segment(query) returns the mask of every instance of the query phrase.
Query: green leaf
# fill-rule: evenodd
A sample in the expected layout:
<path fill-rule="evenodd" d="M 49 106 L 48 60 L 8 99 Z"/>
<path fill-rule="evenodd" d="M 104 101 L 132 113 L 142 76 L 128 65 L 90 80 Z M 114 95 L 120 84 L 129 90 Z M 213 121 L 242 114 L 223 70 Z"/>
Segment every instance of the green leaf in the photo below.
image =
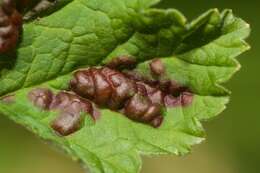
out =
<path fill-rule="evenodd" d="M 187 22 L 186 18 L 175 9 L 164 10 L 148 8 L 159 0 L 73 0 L 60 9 L 45 17 L 31 22 L 24 25 L 24 31 L 16 53 L 5 55 L 0 55 L 0 95 L 3 97 L 7 95 L 13 95 L 15 100 L 12 102 L 0 101 L 0 113 L 29 129 L 43 139 L 50 141 L 65 151 L 75 160 L 79 160 L 94 173 L 139 173 L 141 166 L 140 154 L 147 155 L 156 155 L 173 154 L 182 155 L 188 153 L 193 145 L 201 142 L 204 138 L 205 134 L 200 121 L 214 117 L 223 111 L 229 99 L 229 91 L 220 85 L 230 79 L 240 66 L 235 57 L 250 48 L 244 40 L 249 34 L 250 30 L 249 25 L 241 19 L 234 16 L 230 10 L 226 10 L 220 13 L 216 9 L 210 10 L 191 22 Z M 194 95 L 191 105 L 183 107 L 167 108 L 165 118 L 161 127 L 156 129 L 143 124 L 131 121 L 123 115 L 106 109 L 101 109 L 101 118 L 93 124 L 92 119 L 86 119 L 83 128 L 73 134 L 66 137 L 60 137 L 50 128 L 50 123 L 58 114 L 54 111 L 44 111 L 34 106 L 28 99 L 28 92 L 35 88 L 48 88 L 55 92 L 67 89 L 73 71 L 80 68 L 101 65 L 120 55 L 135 56 L 139 63 L 135 71 L 148 78 L 153 78 L 149 70 L 149 63 L 152 58 L 161 58 L 166 68 L 166 75 L 158 80 L 170 79 L 190 88 Z"/>

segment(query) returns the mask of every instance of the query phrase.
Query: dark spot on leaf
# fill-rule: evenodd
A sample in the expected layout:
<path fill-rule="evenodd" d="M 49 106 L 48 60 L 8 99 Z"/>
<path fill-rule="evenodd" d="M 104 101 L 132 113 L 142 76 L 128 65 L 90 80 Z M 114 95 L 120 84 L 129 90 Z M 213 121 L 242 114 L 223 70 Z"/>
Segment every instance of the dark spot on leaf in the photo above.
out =
<path fill-rule="evenodd" d="M 149 63 L 151 71 L 153 75 L 160 76 L 164 74 L 165 73 L 165 69 L 164 65 L 160 59 L 156 59 L 152 60 L 150 64 Z"/>
<path fill-rule="evenodd" d="M 156 128 L 156 127 L 160 127 L 162 123 L 164 118 L 162 117 L 164 116 L 159 116 L 155 118 L 154 118 L 151 123 L 152 126 Z"/>
<path fill-rule="evenodd" d="M 105 65 L 108 67 L 114 69 L 126 69 L 124 68 L 130 69 L 135 67 L 137 63 L 136 58 L 132 56 L 121 56 L 113 58 L 110 62 Z"/>
<path fill-rule="evenodd" d="M 93 68 L 80 71 L 75 73 L 74 77 L 70 83 L 70 88 L 75 92 L 81 96 L 93 100 L 97 104 L 103 106 L 108 106 L 112 109 L 118 109 L 123 106 L 123 102 L 130 97 L 134 95 L 135 91 L 136 91 L 134 82 L 126 78 L 123 74 L 111 69 L 104 67 L 106 68 Z"/>
<path fill-rule="evenodd" d="M 91 102 L 76 95 L 72 93 L 66 92 L 59 92 L 54 98 L 52 104 L 51 103 L 50 109 L 54 110 L 58 110 L 60 113 L 58 117 L 52 122 L 51 127 L 59 134 L 63 136 L 66 136 L 71 134 L 75 132 L 80 129 L 84 120 L 84 115 L 82 115 L 82 113 L 86 113 L 91 115 L 93 119 L 96 119 L 98 115 L 96 109 L 94 110 Z"/>
<path fill-rule="evenodd" d="M 177 97 L 181 95 L 180 94 L 184 92 L 189 90 L 188 88 L 183 86 L 179 84 L 175 81 L 171 80 L 166 80 L 168 81 L 161 81 L 159 85 L 160 85 L 160 87 L 164 92 L 168 92 L 168 93 Z"/>
<path fill-rule="evenodd" d="M 159 85 L 159 81 L 158 80 L 154 80 L 150 79 L 147 78 L 135 71 L 124 71 L 123 73 L 130 79 L 136 81 L 144 82 L 145 83 L 152 86 L 157 86 Z"/>
<path fill-rule="evenodd" d="M 183 92 L 181 95 L 182 106 L 187 106 L 191 104 L 193 99 L 193 94 L 190 92 Z"/>
<path fill-rule="evenodd" d="M 118 71 L 106 67 L 100 68 L 91 68 L 84 70 L 79 71 L 74 73 L 74 77 L 70 83 L 70 87 L 74 92 L 83 97 L 93 100 L 97 104 L 111 109 L 117 111 L 124 109 L 125 114 L 130 118 L 136 121 L 147 123 L 152 125 L 151 123 L 154 118 L 161 115 L 162 108 L 160 107 L 164 105 L 163 100 L 164 95 L 163 92 L 144 83 L 136 81 L 128 77 L 124 74 Z M 144 110 L 140 109 L 144 106 Z M 133 109 L 136 105 L 136 109 Z M 160 108 L 159 110 L 154 108 Z"/>
<path fill-rule="evenodd" d="M 97 69 L 94 69 L 90 72 L 92 72 L 92 76 L 94 81 L 95 89 L 95 93 L 94 102 L 100 105 L 105 105 L 107 103 L 111 96 L 112 92 L 112 88 L 107 79 L 101 71 Z"/>
<path fill-rule="evenodd" d="M 79 115 L 81 114 L 76 114 L 69 112 L 63 112 L 52 122 L 51 126 L 59 135 L 63 136 L 67 136 L 75 132 L 80 129 L 82 121 L 83 118 Z"/>
<path fill-rule="evenodd" d="M 175 107 L 181 105 L 181 102 L 180 97 L 175 97 L 171 95 L 166 95 L 164 98 L 164 103 L 166 107 Z"/>
<path fill-rule="evenodd" d="M 160 104 L 163 105 L 163 98 L 165 97 L 166 93 L 165 93 L 158 88 L 151 86 L 142 82 L 136 82 L 136 83 L 138 87 L 138 92 L 144 96 L 148 97 L 152 103 L 156 104 Z"/>
<path fill-rule="evenodd" d="M 89 114 L 95 120 L 99 119 L 100 113 L 98 109 L 92 102 L 77 95 L 75 93 L 62 91 L 55 95 L 53 94 L 51 90 L 43 88 L 39 88 L 33 90 L 29 92 L 28 97 L 31 102 L 36 106 L 44 110 L 53 110 L 59 112 L 58 117 L 51 123 L 51 127 L 59 134 L 63 136 L 69 135 L 80 129 L 81 126 L 84 119 L 84 114 Z"/>
<path fill-rule="evenodd" d="M 180 96 L 176 97 L 171 95 L 167 95 L 164 99 L 165 106 L 168 107 L 184 106 L 189 106 L 192 102 L 193 98 L 193 94 L 189 92 L 182 92 Z"/>
<path fill-rule="evenodd" d="M 142 96 L 138 94 L 137 94 L 131 98 L 126 104 L 125 109 L 125 114 L 130 118 L 136 120 L 143 120 L 139 118 L 144 115 L 146 112 L 149 106 L 149 100 L 145 97 Z"/>
<path fill-rule="evenodd" d="M 22 24 L 22 17 L 20 13 L 16 10 L 15 5 L 12 0 L 4 0 L 1 5 L 0 10 L 0 53 L 5 53 L 9 51 L 15 47 L 18 41 L 19 36 L 19 32 L 21 28 Z"/>
<path fill-rule="evenodd" d="M 11 104 L 15 102 L 15 95 L 8 95 L 1 98 L 2 103 L 3 102 L 6 104 Z"/>
<path fill-rule="evenodd" d="M 100 106 L 108 108 L 115 111 L 121 112 L 134 121 L 140 122 L 152 125 L 154 127 L 159 127 L 163 120 L 162 114 L 164 106 L 165 107 L 188 106 L 192 101 L 193 96 L 186 87 L 179 85 L 175 82 L 170 80 L 164 82 L 157 80 L 149 80 L 145 79 L 140 75 L 133 71 L 128 71 L 124 73 L 107 67 L 101 67 L 99 68 L 94 67 L 85 69 L 75 72 L 73 78 L 70 83 L 70 89 L 79 95 L 93 101 Z M 164 74 L 164 68 L 160 61 L 161 60 L 154 60 L 150 67 L 158 74 Z"/>
<path fill-rule="evenodd" d="M 78 93 L 83 97 L 87 98 L 92 99 L 95 97 L 95 86 L 91 71 L 89 70 L 79 70 L 81 71 L 77 71 L 74 75 L 74 79 L 70 81 L 70 88 Z"/>
<path fill-rule="evenodd" d="M 130 80 L 127 79 L 123 74 L 119 73 L 116 73 L 108 77 L 109 79 L 110 82 L 111 80 L 112 88 L 112 94 L 110 100 L 108 104 L 109 108 L 113 109 L 117 109 L 122 108 L 123 105 L 124 107 L 124 102 L 131 97 L 136 93 L 136 87 L 134 82 Z"/>
<path fill-rule="evenodd" d="M 51 110 L 60 110 L 64 112 L 78 113 L 79 114 L 81 112 L 85 112 L 91 115 L 93 114 L 93 106 L 91 102 L 89 100 L 82 98 L 74 93 L 62 91 L 63 92 L 60 92 L 54 97 L 50 107 Z M 94 120 L 97 117 L 93 117 Z"/>
<path fill-rule="evenodd" d="M 101 114 L 101 113 L 98 107 L 94 104 L 92 104 L 92 110 L 93 108 L 92 114 L 91 114 L 94 119 L 94 120 L 98 120 L 100 118 Z"/>
<path fill-rule="evenodd" d="M 48 89 L 42 88 L 39 88 L 35 89 L 29 92 L 28 97 L 31 102 L 36 106 L 44 110 L 48 110 L 51 103 L 52 103 L 53 95 L 52 91 Z"/>
<path fill-rule="evenodd" d="M 157 104 L 152 104 L 152 102 L 146 97 L 139 95 L 141 94 L 137 94 L 131 98 L 126 104 L 124 110 L 124 114 L 125 112 L 126 116 L 133 120 L 150 124 L 155 127 L 159 127 L 161 123 L 154 123 L 155 119 L 159 118 L 157 117 L 162 117 L 162 112 L 161 105 Z"/>

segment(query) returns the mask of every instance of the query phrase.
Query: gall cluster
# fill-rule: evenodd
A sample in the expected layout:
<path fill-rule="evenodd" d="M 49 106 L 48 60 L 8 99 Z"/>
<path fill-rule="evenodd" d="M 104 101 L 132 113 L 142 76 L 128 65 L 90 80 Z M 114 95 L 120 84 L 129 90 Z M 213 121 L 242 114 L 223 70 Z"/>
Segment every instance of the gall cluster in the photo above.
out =
<path fill-rule="evenodd" d="M 130 61 L 124 58 L 119 58 L 118 60 L 114 61 L 107 66 L 101 67 L 93 67 L 79 70 L 75 72 L 72 79 L 69 84 L 70 92 L 62 91 L 55 95 L 49 89 L 38 89 L 32 90 L 29 94 L 29 98 L 35 106 L 45 110 L 55 110 L 60 112 L 59 116 L 52 122 L 51 126 L 55 131 L 61 135 L 66 136 L 80 129 L 84 118 L 81 113 L 84 112 L 92 116 L 93 120 L 97 120 L 99 113 L 96 107 L 107 108 L 121 113 L 132 120 L 150 125 L 156 128 L 160 127 L 164 119 L 163 112 L 166 107 L 185 106 L 189 105 L 192 101 L 193 94 L 186 88 L 179 85 L 172 81 L 162 81 L 158 80 L 152 81 L 147 80 L 136 74 L 131 71 L 123 73 L 110 67 L 120 65 L 124 65 Z M 157 76 L 165 75 L 165 69 L 161 61 L 155 59 L 150 64 L 150 70 L 152 74 Z"/>
<path fill-rule="evenodd" d="M 149 124 L 156 128 L 160 126 L 163 120 L 163 111 L 165 107 L 181 106 L 185 106 L 191 103 L 192 99 L 192 95 L 187 88 L 179 86 L 175 82 L 169 81 L 160 82 L 158 81 L 148 81 L 143 79 L 136 75 L 129 73 L 126 74 L 108 67 L 99 67 L 101 68 L 91 67 L 93 68 L 83 69 L 74 73 L 74 76 L 70 83 L 70 89 L 77 94 L 92 101 L 98 105 L 124 114 L 129 118 L 135 121 Z M 151 73 L 158 76 L 165 74 L 165 68 L 160 60 L 155 59 L 150 64 Z M 127 62 L 124 58 L 123 63 Z"/>
<path fill-rule="evenodd" d="M 101 107 L 106 107 L 112 110 L 123 112 L 125 115 L 134 120 L 150 124 L 155 127 L 159 127 L 163 119 L 162 112 L 162 108 L 160 104 L 151 100 L 142 89 L 146 89 L 141 84 L 137 84 L 135 81 L 128 78 L 123 74 L 115 70 L 111 69 L 107 67 L 103 67 L 99 68 L 90 68 L 83 70 L 77 71 L 74 75 L 74 79 L 71 80 L 70 85 L 70 89 L 79 95 L 83 97 L 91 100 Z"/>
<path fill-rule="evenodd" d="M 0 53 L 4 53 L 7 52 L 16 46 L 17 42 L 18 42 L 19 34 L 22 24 L 22 16 L 16 9 L 14 2 L 11 0 L 3 0 L 3 1 L 0 7 Z"/>
<path fill-rule="evenodd" d="M 84 119 L 84 113 L 91 115 L 93 119 L 97 119 L 99 115 L 98 111 L 95 107 L 90 101 L 80 97 L 73 93 L 64 91 L 60 92 L 56 95 L 52 93 L 49 89 L 39 88 L 31 91 L 28 96 L 31 102 L 36 106 L 44 110 L 55 110 L 59 112 L 59 114 L 55 120 L 51 123 L 51 127 L 59 134 L 63 136 L 69 135 L 80 129 L 81 126 Z"/>

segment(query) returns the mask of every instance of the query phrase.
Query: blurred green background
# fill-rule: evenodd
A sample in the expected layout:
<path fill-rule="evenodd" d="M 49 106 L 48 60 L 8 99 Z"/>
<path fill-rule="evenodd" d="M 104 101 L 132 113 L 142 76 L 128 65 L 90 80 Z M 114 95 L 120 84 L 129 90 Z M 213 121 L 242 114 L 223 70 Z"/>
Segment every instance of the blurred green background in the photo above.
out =
<path fill-rule="evenodd" d="M 260 96 L 260 82 L 259 78 L 260 72 L 260 60 L 256 58 L 260 55 L 260 49 L 257 49 L 257 44 L 260 44 L 260 21 L 258 17 L 260 17 L 260 6 L 256 0 L 197 0 L 193 1 L 187 0 L 165 0 L 159 5 L 164 8 L 171 7 L 176 8 L 183 12 L 190 20 L 210 8 L 218 8 L 220 9 L 229 8 L 233 9 L 234 13 L 249 22 L 252 28 L 252 32 L 251 36 L 248 40 L 252 47 L 250 51 L 238 57 L 243 67 L 241 71 L 226 85 L 233 91 L 231 103 L 228 106 L 227 110 L 214 120 L 204 124 L 208 135 L 206 142 L 201 145 L 195 146 L 191 154 L 184 157 L 174 157 L 144 158 L 144 164 L 142 173 L 241 173 L 260 173 L 260 114 L 258 109 Z M 73 162 L 63 154 L 49 146 L 29 132 L 4 117 L 0 117 L 0 173 L 84 173 L 79 164 Z"/>

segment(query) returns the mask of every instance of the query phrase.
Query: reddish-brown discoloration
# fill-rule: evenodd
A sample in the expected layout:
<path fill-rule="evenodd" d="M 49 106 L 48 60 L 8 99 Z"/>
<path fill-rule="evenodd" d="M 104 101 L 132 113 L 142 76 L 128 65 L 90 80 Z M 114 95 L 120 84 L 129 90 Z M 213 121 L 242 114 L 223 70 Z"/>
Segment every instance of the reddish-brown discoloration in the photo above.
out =
<path fill-rule="evenodd" d="M 36 106 L 44 110 L 54 110 L 59 112 L 58 117 L 51 123 L 51 127 L 59 134 L 63 136 L 69 135 L 75 132 L 80 129 L 82 122 L 84 118 L 81 113 L 85 113 L 90 114 L 93 119 L 96 120 L 100 117 L 100 113 L 96 106 L 92 102 L 77 95 L 75 93 L 62 91 L 55 95 L 53 94 L 51 90 L 43 88 L 39 88 L 33 90 L 28 93 L 28 97 L 31 102 Z"/>
<path fill-rule="evenodd" d="M 76 114 L 69 112 L 62 112 L 51 124 L 52 129 L 54 129 L 56 133 L 57 133 L 62 136 L 67 136 L 79 130 L 81 126 L 82 121 L 83 119 L 80 114 Z"/>
<path fill-rule="evenodd" d="M 93 110 L 93 105 L 90 101 L 83 98 L 73 93 L 69 92 L 61 91 L 63 92 L 60 92 L 54 97 L 52 102 L 50 106 L 50 109 L 57 110 L 61 110 L 64 112 L 74 112 L 76 113 L 85 112 L 91 115 L 92 115 L 93 119 L 94 119 L 98 118 L 93 116 L 94 108 Z"/>
<path fill-rule="evenodd" d="M 134 67 L 135 67 L 136 63 L 137 63 L 136 58 L 135 58 L 131 56 L 121 56 L 113 58 L 110 62 L 106 64 L 106 66 L 112 69 L 121 69 L 125 68 L 130 69 Z"/>
<path fill-rule="evenodd" d="M 160 76 L 165 74 L 165 69 L 164 65 L 160 59 L 156 59 L 152 60 L 150 64 L 149 63 L 151 71 L 153 75 Z"/>
<path fill-rule="evenodd" d="M 135 85 L 133 81 L 127 79 L 123 74 L 111 69 L 106 67 L 102 68 L 92 68 L 84 70 L 79 71 L 74 74 L 74 79 L 71 81 L 70 86 L 71 89 L 78 94 L 86 98 L 93 100 L 96 104 L 104 106 L 108 106 L 112 109 L 118 109 L 123 106 L 122 102 L 133 96 L 136 90 Z"/>
<path fill-rule="evenodd" d="M 79 93 L 81 93 L 81 96 L 86 98 L 93 99 L 95 95 L 95 86 L 91 71 L 85 71 L 81 70 L 76 72 L 75 71 L 74 77 L 70 82 L 70 86 L 74 88 Z"/>
<path fill-rule="evenodd" d="M 164 99 L 165 106 L 168 107 L 185 106 L 183 107 L 190 105 L 192 103 L 193 95 L 192 93 L 186 92 L 182 92 L 180 96 L 176 97 L 175 97 L 171 95 L 167 95 Z"/>
<path fill-rule="evenodd" d="M 123 74 L 128 78 L 132 80 L 137 81 L 143 82 L 151 86 L 158 86 L 160 82 L 157 80 L 151 80 L 143 76 L 137 72 L 135 71 L 124 71 Z"/>
<path fill-rule="evenodd" d="M 187 106 L 191 104 L 192 102 L 193 96 L 192 92 L 190 92 L 188 88 L 183 86 L 172 80 L 162 81 L 149 80 L 142 77 L 138 74 L 135 72 L 129 72 L 125 75 L 132 80 L 135 80 L 137 85 L 138 91 L 140 93 L 146 94 L 150 99 L 151 100 L 156 103 L 160 103 L 167 107 L 180 106 Z M 180 101 L 181 99 L 184 100 L 182 104 Z"/>
<path fill-rule="evenodd" d="M 15 103 L 15 95 L 8 95 L 1 98 L 2 103 L 3 102 L 6 104 L 10 104 Z"/>
<path fill-rule="evenodd" d="M 163 90 L 165 92 L 166 92 L 177 97 L 178 96 L 183 92 L 188 91 L 188 88 L 183 86 L 179 84 L 175 81 L 171 80 L 166 80 L 168 81 L 161 81 L 159 85 L 162 91 Z"/>
<path fill-rule="evenodd" d="M 35 89 L 29 92 L 28 97 L 31 102 L 36 106 L 42 109 L 47 110 L 48 110 L 50 105 L 52 102 L 53 96 L 52 92 L 48 89 L 42 88 L 38 88 L 36 89 Z"/>
<path fill-rule="evenodd" d="M 92 103 L 93 109 L 92 114 L 92 118 L 93 116 L 94 120 L 98 120 L 100 118 L 101 114 L 100 110 L 99 109 L 96 105 Z"/>
<path fill-rule="evenodd" d="M 159 104 L 164 105 L 163 100 L 164 96 L 165 98 L 166 93 L 165 93 L 158 88 L 150 86 L 149 85 L 142 82 L 136 82 L 136 83 L 138 87 L 138 92 L 142 95 L 149 98 L 151 102 L 155 104 Z"/>
<path fill-rule="evenodd" d="M 162 115 L 161 107 L 160 104 L 157 104 L 157 108 L 155 105 L 147 96 L 146 89 L 143 85 L 144 93 L 138 94 L 138 98 L 136 94 L 140 92 L 136 81 L 132 80 L 128 78 L 122 73 L 118 71 L 111 69 L 107 67 L 101 68 L 91 68 L 84 70 L 79 71 L 75 73 L 73 78 L 70 84 L 72 90 L 78 94 L 92 100 L 99 105 L 104 106 L 117 111 L 121 109 L 124 109 L 125 114 L 130 118 L 137 121 L 148 123 L 154 126 L 151 122 L 158 116 Z M 144 110 L 139 110 L 138 106 L 142 106 L 146 106 Z M 143 98 L 138 100 L 139 96 Z M 155 106 L 157 109 L 154 109 Z M 136 107 L 136 109 L 132 108 Z"/>
<path fill-rule="evenodd" d="M 156 128 L 161 126 L 162 123 L 164 118 L 163 116 L 158 116 L 156 117 L 151 121 L 151 125 Z"/>
<path fill-rule="evenodd" d="M 14 4 L 12 0 L 4 0 L 1 5 L 0 10 L 0 53 L 4 53 L 9 51 L 10 50 L 15 47 L 18 41 L 19 36 L 19 32 L 21 28 L 22 24 L 22 18 L 21 14 L 17 11 Z"/>
<path fill-rule="evenodd" d="M 127 74 L 105 67 L 99 68 L 90 68 L 78 71 L 74 74 L 74 78 L 71 80 L 70 87 L 75 93 L 93 101 L 99 105 L 104 106 L 116 111 L 119 111 L 123 110 L 123 113 L 131 119 L 141 122 L 149 124 L 157 128 L 163 121 L 162 112 L 162 107 L 185 106 L 189 105 L 192 101 L 192 95 L 186 88 L 176 84 L 176 82 L 170 81 L 163 82 L 157 81 L 150 81 L 144 80 L 140 75 L 133 75 L 133 73 Z"/>
<path fill-rule="evenodd" d="M 189 91 L 189 89 L 188 88 L 177 83 L 176 81 L 172 80 L 154 80 L 146 78 L 137 72 L 133 71 L 128 71 L 124 72 L 125 76 L 130 79 L 135 81 L 143 83 L 150 86 L 151 87 L 159 89 L 163 92 L 174 96 L 176 97 L 180 96 L 180 94 L 187 91 L 188 93 Z"/>
<path fill-rule="evenodd" d="M 153 104 L 148 98 L 143 96 L 139 94 L 135 94 L 133 97 L 128 100 L 124 108 L 124 114 L 131 119 L 137 121 L 149 124 L 156 128 L 160 126 L 162 121 L 158 122 L 157 121 L 159 116 L 159 120 L 160 119 L 164 118 L 162 116 L 162 108 L 160 104 Z"/>
<path fill-rule="evenodd" d="M 183 92 L 181 95 L 181 101 L 182 99 L 181 103 L 183 103 L 180 105 L 184 106 L 188 106 L 192 104 L 193 96 L 194 95 L 190 92 L 186 91 L 187 92 Z"/>
<path fill-rule="evenodd" d="M 58 110 L 60 113 L 58 117 L 52 122 L 51 127 L 62 136 L 66 136 L 71 134 L 75 132 L 80 129 L 82 122 L 84 118 L 82 117 L 81 113 L 85 112 L 91 115 L 93 119 L 95 119 L 93 106 L 91 102 L 76 95 L 72 93 L 66 92 L 59 92 L 55 97 L 50 107 L 51 110 Z"/>
<path fill-rule="evenodd" d="M 113 72 L 111 72 L 112 75 L 106 75 L 108 80 L 111 85 L 112 89 L 112 92 L 111 97 L 108 103 L 109 107 L 112 109 L 118 109 L 123 107 L 126 100 L 133 96 L 136 91 L 136 87 L 134 82 L 130 80 L 129 80 L 121 73 L 115 73 L 115 71 Z M 111 69 L 106 69 L 104 72 L 105 75 L 105 71 L 110 70 Z"/>

